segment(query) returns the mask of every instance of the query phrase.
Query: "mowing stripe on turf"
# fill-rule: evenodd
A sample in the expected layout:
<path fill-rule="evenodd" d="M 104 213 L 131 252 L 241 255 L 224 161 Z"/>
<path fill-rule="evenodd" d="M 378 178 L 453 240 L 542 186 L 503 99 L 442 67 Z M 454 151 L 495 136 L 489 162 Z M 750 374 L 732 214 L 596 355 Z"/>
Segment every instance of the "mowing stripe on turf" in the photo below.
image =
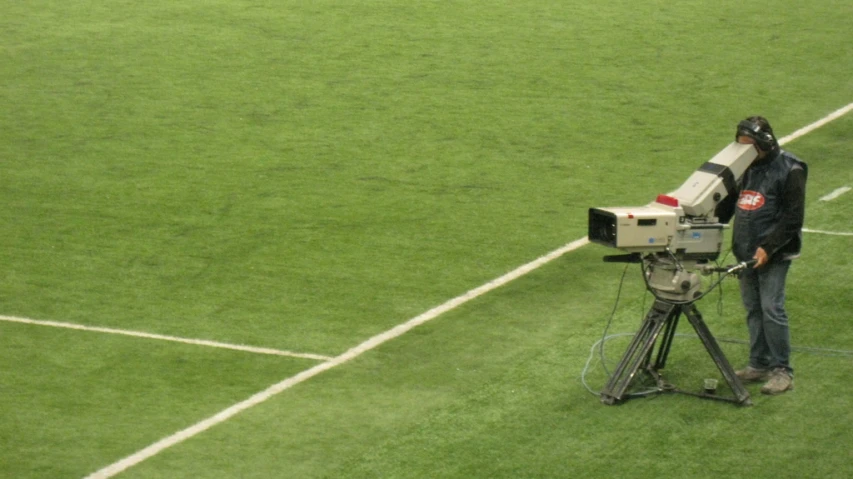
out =
<path fill-rule="evenodd" d="M 346 363 L 362 354 L 406 333 L 412 329 L 491 291 L 533 271 L 571 251 L 575 250 L 589 243 L 588 239 L 584 237 L 576 240 L 479 287 L 448 301 L 389 330 L 367 340 L 338 356 L 283 380 L 239 403 L 233 405 L 206 419 L 161 440 L 90 475 L 86 479 L 104 479 L 112 477 L 127 469 L 228 419 L 245 410 L 257 405 L 282 392 L 323 372 Z M 780 144 L 788 143 L 853 110 L 853 102 L 823 118 L 779 140 Z"/>
<path fill-rule="evenodd" d="M 88 326 L 78 324 L 52 321 L 39 320 L 10 316 L 0 315 L 0 321 L 12 322 L 43 326 L 47 326 L 93 332 L 97 332 L 168 341 L 194 345 L 212 347 L 261 354 L 284 356 L 325 361 L 333 359 L 327 356 L 309 353 L 302 353 L 276 349 L 224 343 L 215 341 L 183 338 L 158 334 L 127 330 Z"/>

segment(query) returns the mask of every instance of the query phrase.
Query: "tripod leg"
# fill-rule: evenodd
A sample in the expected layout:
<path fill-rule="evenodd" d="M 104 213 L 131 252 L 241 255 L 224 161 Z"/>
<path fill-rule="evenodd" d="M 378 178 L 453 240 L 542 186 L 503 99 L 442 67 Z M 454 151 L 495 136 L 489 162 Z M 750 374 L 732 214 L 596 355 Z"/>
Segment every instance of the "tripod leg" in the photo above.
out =
<path fill-rule="evenodd" d="M 751 405 L 748 392 L 739 379 L 702 318 L 700 313 L 694 304 L 692 303 L 684 308 L 684 312 L 690 322 L 723 376 L 729 385 L 736 398 L 738 403 L 745 405 Z"/>
<path fill-rule="evenodd" d="M 665 368 L 667 358 L 669 354 L 678 323 L 679 317 L 682 312 L 681 306 L 676 306 L 668 316 L 669 319 L 666 323 L 663 333 L 655 362 L 651 367 L 654 372 Z"/>
<path fill-rule="evenodd" d="M 634 337 L 601 394 L 601 402 L 610 405 L 622 400 L 631 382 L 640 368 L 648 365 L 652 349 L 662 329 L 669 323 L 673 316 L 677 317 L 680 311 L 678 307 L 672 304 L 656 300 L 643 322 L 640 329 Z"/>

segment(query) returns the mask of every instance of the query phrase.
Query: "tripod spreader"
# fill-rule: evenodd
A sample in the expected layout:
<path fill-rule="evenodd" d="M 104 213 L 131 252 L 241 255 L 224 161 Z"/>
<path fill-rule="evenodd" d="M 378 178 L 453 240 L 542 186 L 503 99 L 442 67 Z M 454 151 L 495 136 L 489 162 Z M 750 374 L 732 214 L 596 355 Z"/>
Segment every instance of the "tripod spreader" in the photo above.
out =
<path fill-rule="evenodd" d="M 733 402 L 740 405 L 752 405 L 748 393 L 737 376 L 705 323 L 694 303 L 672 303 L 657 299 L 647 314 L 639 330 L 632 340 L 601 394 L 602 403 L 610 405 L 618 403 L 633 396 L 626 392 L 638 372 L 642 370 L 654 377 L 658 385 L 658 392 L 680 392 L 708 398 Z M 733 392 L 734 398 L 723 397 L 705 393 L 692 393 L 680 390 L 669 384 L 664 382 L 659 371 L 664 368 L 672 343 L 679 318 L 683 314 L 685 315 Z M 653 350 L 659 338 L 661 340 L 653 362 Z"/>

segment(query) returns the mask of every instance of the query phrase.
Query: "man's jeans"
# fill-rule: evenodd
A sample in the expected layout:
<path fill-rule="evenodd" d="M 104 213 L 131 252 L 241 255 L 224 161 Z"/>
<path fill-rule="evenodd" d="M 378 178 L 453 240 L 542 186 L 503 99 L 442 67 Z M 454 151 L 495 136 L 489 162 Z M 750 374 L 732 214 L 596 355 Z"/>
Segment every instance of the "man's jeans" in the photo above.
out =
<path fill-rule="evenodd" d="M 791 260 L 771 262 L 757 269 L 747 268 L 741 273 L 740 280 L 741 295 L 747 314 L 747 323 L 750 339 L 750 355 L 749 366 L 760 369 L 773 369 L 782 367 L 792 374 L 793 370 L 790 364 L 790 338 L 787 314 L 785 310 L 785 283 Z"/>

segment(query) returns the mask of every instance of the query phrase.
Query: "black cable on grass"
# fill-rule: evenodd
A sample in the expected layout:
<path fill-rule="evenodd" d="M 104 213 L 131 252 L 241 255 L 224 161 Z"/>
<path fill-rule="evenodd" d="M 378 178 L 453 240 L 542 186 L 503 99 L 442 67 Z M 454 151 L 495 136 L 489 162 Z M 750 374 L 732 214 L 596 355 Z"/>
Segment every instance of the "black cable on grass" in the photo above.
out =
<path fill-rule="evenodd" d="M 622 289 L 627 272 L 629 268 L 630 264 L 626 264 L 620 279 L 616 297 L 614 303 L 614 305 L 604 329 L 601 340 L 599 341 L 600 345 L 599 353 L 602 366 L 609 377 L 610 372 L 607 368 L 604 352 L 604 345 L 607 333 L 614 319 L 621 295 Z"/>
<path fill-rule="evenodd" d="M 595 395 L 600 395 L 600 391 L 596 390 L 589 386 L 586 380 L 586 376 L 589 372 L 591 363 L 597 348 L 602 350 L 606 341 L 616 338 L 628 336 L 632 336 L 636 333 L 614 333 L 616 334 L 606 335 L 594 343 L 591 348 L 590 354 L 582 371 L 581 376 L 581 382 L 589 392 Z M 853 357 L 853 350 L 836 349 L 798 346 L 792 346 L 792 351 L 831 357 Z M 720 342 L 749 346 L 748 340 L 733 338 L 716 338 Z M 635 397 L 647 395 L 658 392 L 657 388 L 629 394 L 630 397 Z M 677 333 L 675 337 L 695 339 L 700 339 L 695 334 Z M 602 361 L 602 367 L 607 371 L 606 365 Z M 607 372 L 608 377 L 611 374 Z"/>
<path fill-rule="evenodd" d="M 592 345 L 589 356 L 581 373 L 581 382 L 588 391 L 595 395 L 600 395 L 599 391 L 593 390 L 586 381 L 586 377 L 596 350 L 598 350 L 601 365 L 607 376 L 611 374 L 607 366 L 605 352 L 605 343 L 609 340 L 614 338 L 634 335 L 636 333 L 619 333 L 607 335 L 611 326 L 618 308 L 625 279 L 630 264 L 626 264 L 620 279 L 614 304 L 607 321 L 601 338 Z M 790 350 L 794 351 L 833 357 L 846 357 L 853 356 L 853 350 L 792 346 Z M 656 296 L 649 286 L 645 273 L 645 268 L 641 265 L 644 280 L 646 284 L 646 291 L 650 292 L 656 299 L 677 304 L 684 304 L 697 301 L 705 296 L 720 285 L 731 273 L 719 274 L 719 278 L 700 296 L 692 301 L 680 303 L 664 300 Z M 749 346 L 747 340 L 732 338 L 716 338 L 720 342 Z M 718 315 L 723 315 L 723 290 L 720 286 L 717 304 Z M 657 393 L 657 388 L 630 394 L 629 397 L 637 397 Z M 674 337 L 686 337 L 698 339 L 695 334 L 689 334 L 677 333 Z M 728 251 L 721 260 L 717 262 L 718 267 L 728 256 Z M 645 306 L 646 292 L 643 292 L 643 306 Z"/>
<path fill-rule="evenodd" d="M 604 349 L 604 345 L 606 341 L 615 337 L 628 336 L 633 336 L 635 333 L 620 333 L 608 336 L 607 333 L 615 317 L 615 313 L 618 308 L 622 290 L 627 272 L 630 266 L 630 262 L 625 267 L 621 276 L 613 308 L 608 318 L 601 338 L 591 347 L 590 354 L 581 373 L 581 381 L 585 388 L 591 393 L 598 396 L 600 393 L 592 389 L 586 381 L 586 376 L 590 368 L 590 365 L 595 354 L 596 347 L 598 348 L 600 363 L 607 376 L 611 374 L 606 364 L 606 359 Z M 650 390 L 633 393 L 629 396 L 635 397 L 653 394 L 657 392 L 657 389 L 648 389 Z M 645 305 L 645 295 L 643 302 Z"/>

